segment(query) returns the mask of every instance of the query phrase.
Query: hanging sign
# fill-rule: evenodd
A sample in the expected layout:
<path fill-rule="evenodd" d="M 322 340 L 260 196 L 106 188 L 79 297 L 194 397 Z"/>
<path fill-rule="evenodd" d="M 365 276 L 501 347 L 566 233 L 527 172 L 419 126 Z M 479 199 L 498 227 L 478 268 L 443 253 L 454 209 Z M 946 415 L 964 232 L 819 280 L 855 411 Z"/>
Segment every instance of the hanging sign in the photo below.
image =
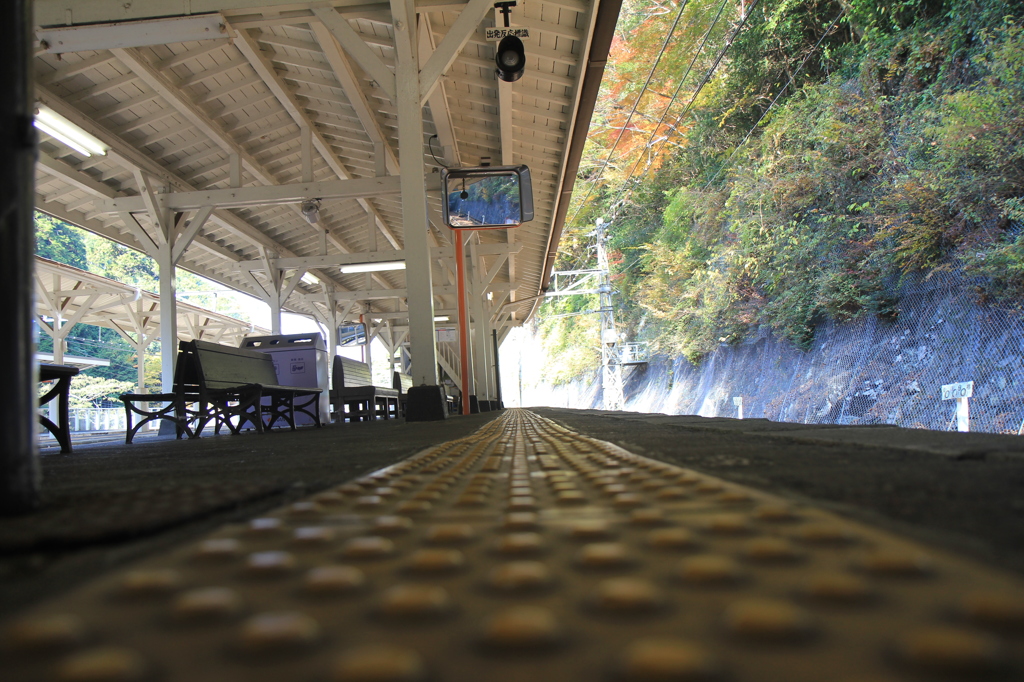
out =
<path fill-rule="evenodd" d="M 497 42 L 508 36 L 514 36 L 523 39 L 529 39 L 529 28 L 485 28 L 485 34 L 486 40 Z"/>

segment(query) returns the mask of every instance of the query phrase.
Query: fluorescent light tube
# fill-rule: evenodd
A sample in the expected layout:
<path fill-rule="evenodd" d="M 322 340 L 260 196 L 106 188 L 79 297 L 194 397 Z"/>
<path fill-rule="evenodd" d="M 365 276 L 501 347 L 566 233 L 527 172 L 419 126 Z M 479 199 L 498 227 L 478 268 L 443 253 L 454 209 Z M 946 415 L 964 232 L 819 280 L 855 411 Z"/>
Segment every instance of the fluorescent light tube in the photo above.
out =
<path fill-rule="evenodd" d="M 439 316 L 435 316 L 433 319 L 434 322 L 448 322 L 450 321 L 450 317 L 446 315 L 443 315 Z"/>
<path fill-rule="evenodd" d="M 342 274 L 364 273 L 386 271 L 403 270 L 407 267 L 405 261 L 383 261 L 379 262 L 350 264 L 340 266 L 340 270 Z"/>
<path fill-rule="evenodd" d="M 39 104 L 34 121 L 36 127 L 47 134 L 59 140 L 87 157 L 93 155 L 105 155 L 108 147 L 100 140 L 45 106 Z"/>

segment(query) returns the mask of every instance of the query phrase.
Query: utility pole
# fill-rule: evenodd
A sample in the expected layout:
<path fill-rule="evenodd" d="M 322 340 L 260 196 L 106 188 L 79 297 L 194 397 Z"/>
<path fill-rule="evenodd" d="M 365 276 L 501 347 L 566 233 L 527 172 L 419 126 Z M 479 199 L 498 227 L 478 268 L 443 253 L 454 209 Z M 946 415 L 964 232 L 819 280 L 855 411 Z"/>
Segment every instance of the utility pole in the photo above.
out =
<path fill-rule="evenodd" d="M 621 375 L 622 360 L 618 334 L 616 330 L 606 243 L 608 238 L 605 220 L 597 218 L 595 232 L 598 265 L 596 269 L 586 269 L 552 272 L 553 288 L 546 292 L 545 296 L 590 295 L 597 294 L 599 298 L 599 309 L 567 314 L 565 315 L 600 314 L 600 336 L 602 357 L 603 401 L 605 410 L 620 411 L 624 409 L 624 396 Z M 579 278 L 560 289 L 558 276 Z M 584 284 L 592 282 L 592 277 L 597 277 L 597 287 L 592 289 L 582 288 Z"/>
<path fill-rule="evenodd" d="M 605 410 L 620 411 L 624 408 L 624 398 L 621 374 L 621 361 L 614 315 L 608 258 L 606 248 L 607 234 L 604 220 L 598 217 L 595 230 L 598 265 L 598 285 L 601 325 L 601 340 L 603 375 L 603 398 Z"/>

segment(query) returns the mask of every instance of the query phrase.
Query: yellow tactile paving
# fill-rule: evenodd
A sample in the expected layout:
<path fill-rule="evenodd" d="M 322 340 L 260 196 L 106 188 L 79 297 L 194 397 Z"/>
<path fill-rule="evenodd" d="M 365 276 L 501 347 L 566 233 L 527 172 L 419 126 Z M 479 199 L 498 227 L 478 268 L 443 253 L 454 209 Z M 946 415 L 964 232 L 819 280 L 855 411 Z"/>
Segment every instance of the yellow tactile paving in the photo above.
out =
<path fill-rule="evenodd" d="M 226 527 L 197 542 L 105 577 L 3 626 L 0 678 L 10 682 L 35 680 L 193 682 L 443 681 L 486 682 L 723 680 L 731 682 L 1013 680 L 1024 676 L 1024 587 L 1019 579 L 801 504 L 626 452 L 616 446 L 577 434 L 526 411 L 512 409 L 474 435 L 428 449 L 404 462 L 242 524 Z"/>

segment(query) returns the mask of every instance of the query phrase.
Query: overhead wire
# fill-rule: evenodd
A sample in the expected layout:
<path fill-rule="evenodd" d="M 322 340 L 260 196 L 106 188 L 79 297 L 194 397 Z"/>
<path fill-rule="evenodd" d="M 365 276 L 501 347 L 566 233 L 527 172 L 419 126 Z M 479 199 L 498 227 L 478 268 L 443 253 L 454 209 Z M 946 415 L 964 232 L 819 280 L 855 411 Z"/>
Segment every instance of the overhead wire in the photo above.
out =
<path fill-rule="evenodd" d="M 728 0 L 723 0 L 713 21 L 703 36 L 700 44 L 694 53 L 669 102 L 662 114 L 657 124 L 652 131 L 643 149 L 648 149 L 652 144 L 657 132 L 661 127 L 687 80 L 697 59 L 703 51 L 709 38 L 721 17 Z M 626 183 L 632 177 L 643 157 L 642 153 L 638 158 L 626 179 Z"/>
<path fill-rule="evenodd" d="M 677 15 L 640 94 L 635 101 L 626 123 L 621 129 L 598 174 L 588 189 L 587 193 L 568 222 L 571 225 L 582 210 L 594 188 L 601 179 L 615 149 L 638 106 L 641 99 L 649 84 L 687 4 L 684 0 Z M 648 140 L 648 144 L 664 120 L 678 96 L 697 59 L 703 51 L 711 34 L 721 17 L 728 0 L 722 0 L 714 19 L 705 33 L 674 93 L 669 104 L 663 112 L 660 120 Z M 687 107 L 677 120 L 683 116 L 720 62 L 725 52 L 721 52 L 715 62 L 712 68 L 702 81 Z M 741 23 L 727 43 L 726 50 L 745 23 L 760 0 L 754 0 L 754 2 L 745 14 Z M 639 158 L 626 180 L 628 182 L 639 162 Z M 577 264 L 582 261 L 582 256 L 576 259 Z"/>
<path fill-rule="evenodd" d="M 740 23 L 734 30 L 712 64 L 695 90 L 681 113 L 677 116 L 672 128 L 678 128 L 684 118 L 690 111 L 705 86 L 710 82 L 711 78 L 739 34 L 761 0 L 755 0 L 743 17 Z M 653 156 L 659 156 L 664 146 L 664 139 Z M 632 175 L 631 171 L 631 175 L 627 177 L 620 189 L 622 192 Z M 640 178 L 644 177 L 651 166 L 648 164 Z"/>
<path fill-rule="evenodd" d="M 791 75 L 788 81 L 779 91 L 773 100 L 746 134 L 743 139 L 734 149 L 724 164 L 717 170 L 715 174 L 701 190 L 706 191 L 724 169 L 728 167 L 734 157 L 745 144 L 751 135 L 764 119 L 772 108 L 802 70 L 811 56 L 815 53 L 823 41 L 834 29 L 845 12 L 845 8 L 843 8 L 828 27 L 805 57 L 797 69 Z"/>
<path fill-rule="evenodd" d="M 637 109 L 641 98 L 646 91 L 679 21 L 687 3 L 684 1 L 643 87 L 632 108 L 626 123 L 620 130 L 596 178 L 591 183 L 587 192 L 569 222 L 573 223 L 603 175 L 617 146 Z M 739 150 L 803 69 L 809 59 L 817 50 L 845 13 L 845 8 L 838 14 L 805 57 L 799 66 L 734 150 L 730 156 L 701 191 L 706 191 L 722 171 L 727 167 Z M 725 55 L 761 0 L 754 0 L 704 76 L 673 125 L 677 128 L 717 69 Z M 648 148 L 667 117 L 689 75 L 696 60 L 702 52 L 727 3 L 723 0 L 710 27 L 705 33 L 700 44 L 656 126 L 652 131 L 643 149 Z M 621 194 L 625 190 L 632 192 L 627 186 L 644 156 L 640 154 L 617 193 Z M 653 154 L 657 157 L 666 140 L 662 140 L 658 151 Z M 649 163 L 638 179 L 642 178 L 650 168 Z"/>
<path fill-rule="evenodd" d="M 593 191 L 608 165 L 614 152 L 631 122 L 643 97 L 648 89 L 656 71 L 680 21 L 684 11 L 688 4 L 688 0 L 683 0 L 670 29 L 647 76 L 646 80 L 632 106 L 626 121 L 619 131 L 602 165 L 597 177 L 591 183 L 586 193 L 569 222 L 573 223 Z"/>

